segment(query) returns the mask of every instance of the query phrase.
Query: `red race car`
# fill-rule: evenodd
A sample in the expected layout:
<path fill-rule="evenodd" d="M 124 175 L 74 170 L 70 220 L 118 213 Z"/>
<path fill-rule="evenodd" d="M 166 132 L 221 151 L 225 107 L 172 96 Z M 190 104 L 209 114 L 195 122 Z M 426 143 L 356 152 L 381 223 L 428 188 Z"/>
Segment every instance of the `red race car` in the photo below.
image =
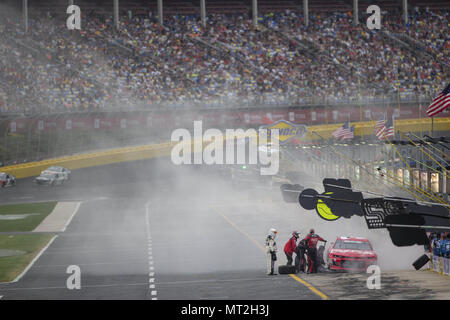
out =
<path fill-rule="evenodd" d="M 328 267 L 330 270 L 353 271 L 366 271 L 368 266 L 377 264 L 377 255 L 374 251 L 372 246 L 368 239 L 353 237 L 338 237 L 335 242 L 331 244 L 327 254 Z"/>

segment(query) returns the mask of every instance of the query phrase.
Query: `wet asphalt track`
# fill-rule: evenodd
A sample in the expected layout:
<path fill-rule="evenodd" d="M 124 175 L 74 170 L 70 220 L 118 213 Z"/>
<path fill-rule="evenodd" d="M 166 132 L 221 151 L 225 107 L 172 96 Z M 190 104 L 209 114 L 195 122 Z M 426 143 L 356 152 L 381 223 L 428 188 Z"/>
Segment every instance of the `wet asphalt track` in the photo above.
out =
<path fill-rule="evenodd" d="M 199 169 L 174 167 L 165 160 L 152 160 L 84 169 L 74 171 L 71 182 L 61 187 L 38 187 L 33 185 L 30 179 L 19 180 L 17 187 L 0 190 L 0 203 L 14 203 L 55 200 L 82 201 L 82 205 L 65 232 L 60 234 L 18 283 L 0 284 L 0 296 L 6 299 L 273 299 L 275 293 L 276 299 L 321 299 L 302 283 L 288 276 L 265 276 L 265 256 L 260 247 L 264 244 L 265 233 L 274 224 L 279 224 L 283 217 L 269 213 L 262 197 L 237 190 L 233 190 L 216 175 Z M 66 286 L 68 265 L 78 265 L 81 270 L 81 290 L 69 290 Z M 289 218 L 284 222 L 287 228 L 291 228 Z M 282 251 L 284 239 L 278 245 Z M 279 254 L 279 259 L 284 262 L 285 258 Z"/>

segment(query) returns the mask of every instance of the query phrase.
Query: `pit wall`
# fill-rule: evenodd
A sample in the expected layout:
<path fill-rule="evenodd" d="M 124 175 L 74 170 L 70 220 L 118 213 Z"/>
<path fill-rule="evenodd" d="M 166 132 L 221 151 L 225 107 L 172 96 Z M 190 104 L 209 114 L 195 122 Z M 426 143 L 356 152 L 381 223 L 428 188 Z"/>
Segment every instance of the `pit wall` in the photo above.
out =
<path fill-rule="evenodd" d="M 164 143 L 123 148 L 58 158 L 35 162 L 1 167 L 0 171 L 9 173 L 19 178 L 24 178 L 38 175 L 46 168 L 52 165 L 62 166 L 72 170 L 77 169 L 105 165 L 115 163 L 161 157 L 170 155 L 172 147 L 177 143 L 175 142 Z M 395 120 L 395 129 L 396 133 L 419 132 L 428 133 L 431 129 L 431 123 L 430 119 L 405 119 L 405 120 Z M 311 132 L 316 132 L 326 139 L 332 138 L 331 133 L 342 125 L 342 124 L 310 126 L 307 127 L 308 132 L 302 140 L 310 141 L 319 139 Z M 355 136 L 365 137 L 366 136 L 373 136 L 375 121 L 351 123 L 355 126 Z M 450 131 L 450 118 L 438 118 L 434 119 L 433 128 L 434 131 Z"/>

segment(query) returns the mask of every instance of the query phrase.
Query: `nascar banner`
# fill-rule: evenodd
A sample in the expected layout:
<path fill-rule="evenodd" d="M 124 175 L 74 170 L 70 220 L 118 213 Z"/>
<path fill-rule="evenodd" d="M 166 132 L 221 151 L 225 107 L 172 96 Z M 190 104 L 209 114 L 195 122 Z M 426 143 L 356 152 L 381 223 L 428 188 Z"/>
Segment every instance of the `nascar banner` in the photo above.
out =
<path fill-rule="evenodd" d="M 279 143 L 282 144 L 286 143 L 294 138 L 300 138 L 305 136 L 307 129 L 305 125 L 297 125 L 285 120 L 280 120 L 276 122 L 265 126 L 261 126 L 260 129 L 267 129 L 268 133 L 268 139 L 270 139 L 270 134 L 271 130 L 278 130 L 279 134 Z"/>

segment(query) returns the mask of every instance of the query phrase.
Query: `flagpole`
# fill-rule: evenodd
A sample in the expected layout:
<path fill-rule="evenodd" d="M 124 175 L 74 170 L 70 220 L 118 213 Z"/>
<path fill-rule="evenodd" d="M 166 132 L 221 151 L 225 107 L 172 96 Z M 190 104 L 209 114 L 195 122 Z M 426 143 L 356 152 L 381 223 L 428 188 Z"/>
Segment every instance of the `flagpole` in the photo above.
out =
<path fill-rule="evenodd" d="M 358 92 L 360 108 L 360 122 L 362 122 L 362 100 L 361 93 L 360 78 L 358 74 Z"/>
<path fill-rule="evenodd" d="M 423 125 L 421 120 L 422 118 L 422 113 L 421 115 L 422 111 L 421 98 L 419 95 L 419 114 L 420 130 L 420 136 L 423 136 Z"/>
<path fill-rule="evenodd" d="M 430 117 L 432 118 L 431 121 L 432 119 L 431 130 L 431 137 L 434 137 L 434 117 Z"/>

